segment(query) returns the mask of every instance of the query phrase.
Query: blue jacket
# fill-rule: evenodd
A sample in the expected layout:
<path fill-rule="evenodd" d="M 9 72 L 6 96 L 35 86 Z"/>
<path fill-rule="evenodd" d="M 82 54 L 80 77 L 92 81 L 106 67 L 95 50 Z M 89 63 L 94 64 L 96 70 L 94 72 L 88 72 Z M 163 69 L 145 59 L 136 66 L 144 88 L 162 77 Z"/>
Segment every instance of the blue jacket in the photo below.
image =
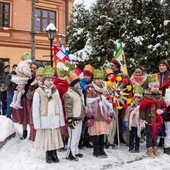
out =
<path fill-rule="evenodd" d="M 93 78 L 91 78 L 91 80 L 89 82 L 85 81 L 84 77 L 80 82 L 80 86 L 82 90 L 83 94 L 86 94 L 86 85 L 91 84 L 93 80 Z"/>

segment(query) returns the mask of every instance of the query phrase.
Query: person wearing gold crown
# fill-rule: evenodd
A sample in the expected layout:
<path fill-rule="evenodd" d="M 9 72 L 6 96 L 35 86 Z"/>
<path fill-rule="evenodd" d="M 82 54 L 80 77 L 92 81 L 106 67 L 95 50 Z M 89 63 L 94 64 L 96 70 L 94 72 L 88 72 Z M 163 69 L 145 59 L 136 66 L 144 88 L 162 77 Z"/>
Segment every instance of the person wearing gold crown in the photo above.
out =
<path fill-rule="evenodd" d="M 70 72 L 70 73 L 67 78 L 67 82 L 69 83 L 69 87 L 67 92 L 64 95 L 64 100 L 65 106 L 64 104 L 67 120 L 68 125 L 68 129 L 69 137 L 67 147 L 67 154 L 66 159 L 70 160 L 71 161 L 78 161 L 78 158 L 82 158 L 83 156 L 83 154 L 79 153 L 79 149 L 78 146 L 81 134 L 82 128 L 82 123 L 84 119 L 86 112 L 85 113 L 84 97 L 83 95 L 79 84 L 80 82 L 78 75 L 74 72 Z"/>
<path fill-rule="evenodd" d="M 17 109 L 21 109 L 24 107 L 22 106 L 21 105 L 21 97 L 24 93 L 25 91 L 23 90 L 25 85 L 26 85 L 28 81 L 32 76 L 31 70 L 30 67 L 31 62 L 32 64 L 31 56 L 29 54 L 25 53 L 26 54 L 22 55 L 21 60 L 18 65 L 16 69 L 16 71 L 17 75 L 13 75 L 11 81 L 12 81 L 17 84 L 18 84 L 17 89 L 14 93 L 12 103 L 11 102 L 10 107 Z M 19 87 L 22 86 L 22 89 Z"/>
<path fill-rule="evenodd" d="M 30 117 L 29 115 L 30 119 L 29 125 L 30 127 L 30 137 L 29 139 L 33 141 L 35 141 L 36 130 L 35 129 L 33 124 L 32 109 L 32 102 L 34 93 L 36 89 L 42 85 L 42 78 L 44 69 L 43 67 L 39 67 L 36 71 L 35 79 L 31 84 L 29 87 L 28 92 L 27 91 L 26 96 L 29 102 L 27 104 L 28 107 L 30 107 Z"/>
<path fill-rule="evenodd" d="M 161 115 L 165 112 L 167 108 L 166 104 L 163 99 L 161 91 L 159 89 L 159 84 L 157 74 L 151 74 L 153 75 L 148 75 L 148 91 L 145 92 L 144 97 L 141 102 L 140 105 L 140 120 L 141 118 L 144 122 L 145 120 L 146 132 L 146 139 L 147 155 L 150 157 L 154 158 L 154 157 L 159 155 L 159 153 L 157 150 L 157 136 L 162 126 L 163 120 Z"/>
<path fill-rule="evenodd" d="M 83 72 L 84 78 L 80 80 L 80 86 L 84 95 L 85 103 L 86 106 L 86 87 L 87 85 L 92 83 L 93 79 L 93 75 L 94 69 L 90 64 L 86 64 L 83 70 Z M 79 148 L 88 147 L 86 148 L 90 148 L 94 147 L 90 144 L 90 138 L 88 133 L 87 118 L 86 116 L 83 122 L 82 131 L 81 138 L 79 144 Z"/>
<path fill-rule="evenodd" d="M 109 132 L 108 125 L 111 121 L 114 112 L 113 110 L 112 103 L 106 99 L 109 95 L 109 94 L 107 90 L 107 86 L 105 82 L 103 81 L 105 74 L 104 75 L 104 70 L 96 69 L 94 71 L 94 80 L 91 84 L 86 87 L 87 92 L 86 96 L 87 114 L 88 120 L 87 122 L 89 127 L 88 131 L 90 136 L 92 137 L 93 143 L 93 156 L 98 157 L 106 158 L 108 156 L 107 155 L 104 150 L 104 135 L 108 135 Z"/>
<path fill-rule="evenodd" d="M 36 132 L 35 143 L 34 143 L 36 148 L 42 150 L 46 151 L 46 162 L 49 163 L 55 163 L 59 162 L 59 160 L 57 154 L 57 149 L 61 148 L 63 147 L 63 143 L 60 131 L 60 127 L 65 125 L 63 111 L 61 101 L 58 90 L 55 87 L 53 83 L 54 72 L 55 72 L 53 68 L 50 66 L 46 66 L 43 71 L 42 86 L 38 87 L 35 91 L 33 98 L 32 110 L 33 112 L 33 120 L 34 126 L 37 131 Z"/>
<path fill-rule="evenodd" d="M 138 153 L 139 152 L 140 142 L 142 123 L 143 122 L 140 122 L 139 114 L 139 110 L 140 102 L 142 98 L 143 94 L 143 88 L 140 86 L 135 86 L 134 89 L 134 93 L 133 100 L 130 106 L 127 107 L 125 111 L 124 123 L 125 127 L 129 129 L 129 152 L 134 152 Z"/>

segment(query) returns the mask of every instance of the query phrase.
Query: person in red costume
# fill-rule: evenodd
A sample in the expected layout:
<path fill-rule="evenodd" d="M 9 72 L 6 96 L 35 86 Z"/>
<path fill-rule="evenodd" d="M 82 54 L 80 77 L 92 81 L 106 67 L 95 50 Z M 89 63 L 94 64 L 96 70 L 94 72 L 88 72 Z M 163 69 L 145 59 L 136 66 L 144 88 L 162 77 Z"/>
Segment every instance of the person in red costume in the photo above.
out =
<path fill-rule="evenodd" d="M 154 158 L 154 157 L 159 155 L 159 153 L 157 150 L 157 136 L 159 132 L 161 129 L 163 122 L 162 116 L 161 115 L 165 112 L 167 108 L 166 104 L 163 99 L 161 91 L 159 89 L 159 82 L 155 79 L 157 79 L 157 74 L 153 74 L 148 76 L 148 84 L 149 88 L 148 91 L 145 91 L 144 97 L 141 102 L 140 105 L 140 119 L 141 119 L 145 122 L 146 128 L 146 139 L 147 155 L 150 157 Z"/>
<path fill-rule="evenodd" d="M 60 97 L 62 102 L 62 105 L 64 113 L 65 125 L 64 127 L 60 127 L 61 134 L 63 139 L 64 145 L 65 147 L 66 142 L 67 144 L 68 134 L 68 124 L 65 122 L 67 122 L 66 119 L 66 115 L 64 107 L 64 102 L 63 95 L 67 92 L 69 85 L 66 79 L 68 77 L 64 75 L 64 77 L 61 73 L 63 69 L 64 67 L 65 69 L 65 67 L 64 63 L 60 62 L 58 62 L 57 65 L 57 72 L 58 78 L 57 75 L 54 79 L 54 84 L 59 92 Z M 64 149 L 66 148 L 62 148 Z"/>

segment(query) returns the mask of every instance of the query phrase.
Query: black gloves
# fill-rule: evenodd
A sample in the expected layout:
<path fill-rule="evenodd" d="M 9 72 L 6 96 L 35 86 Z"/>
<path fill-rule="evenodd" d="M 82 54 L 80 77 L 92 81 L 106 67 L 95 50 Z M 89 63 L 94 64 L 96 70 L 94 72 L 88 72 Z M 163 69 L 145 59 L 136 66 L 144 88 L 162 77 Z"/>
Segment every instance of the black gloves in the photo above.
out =
<path fill-rule="evenodd" d="M 68 118 L 67 120 L 69 128 L 71 129 L 75 129 L 75 125 L 76 126 L 74 121 L 73 118 Z"/>

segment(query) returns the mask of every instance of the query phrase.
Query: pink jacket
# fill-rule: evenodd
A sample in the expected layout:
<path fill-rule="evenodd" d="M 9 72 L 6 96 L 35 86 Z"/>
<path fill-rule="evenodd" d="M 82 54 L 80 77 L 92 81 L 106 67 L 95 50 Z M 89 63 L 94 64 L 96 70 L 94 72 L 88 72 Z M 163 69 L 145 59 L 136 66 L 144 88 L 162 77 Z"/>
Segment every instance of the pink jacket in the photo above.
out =
<path fill-rule="evenodd" d="M 130 121 L 129 118 L 130 120 L 130 115 L 132 112 L 136 107 L 132 107 L 133 103 L 132 105 L 128 106 L 125 112 L 124 122 L 125 121 L 132 122 L 131 123 L 131 126 L 129 123 L 129 126 L 133 127 L 137 127 L 137 124 L 136 115 L 133 115 L 132 120 Z M 138 119 L 138 121 L 139 121 L 139 120 Z"/>

